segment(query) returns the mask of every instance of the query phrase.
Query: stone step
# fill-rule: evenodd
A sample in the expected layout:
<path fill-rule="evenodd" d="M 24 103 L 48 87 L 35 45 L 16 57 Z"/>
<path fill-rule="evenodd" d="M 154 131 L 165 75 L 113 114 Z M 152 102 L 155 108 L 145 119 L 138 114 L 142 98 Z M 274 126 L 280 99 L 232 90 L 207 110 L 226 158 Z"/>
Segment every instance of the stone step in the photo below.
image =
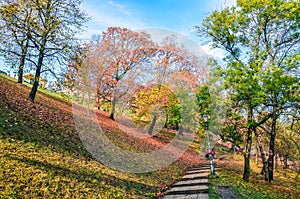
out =
<path fill-rule="evenodd" d="M 194 171 L 201 170 L 199 171 L 204 170 L 210 170 L 210 166 L 206 167 L 196 167 L 189 170 L 190 171 Z M 218 166 L 214 166 L 215 171 L 216 170 L 220 168 Z"/>
<path fill-rule="evenodd" d="M 171 195 L 167 195 L 162 199 L 209 199 L 209 195 L 206 193 L 202 193 L 198 194 L 185 194 Z"/>
<path fill-rule="evenodd" d="M 195 186 L 188 186 L 174 187 L 167 191 L 167 195 L 184 194 L 193 194 L 204 193 L 208 193 L 208 187 L 209 189 L 208 185 L 199 185 Z"/>
<path fill-rule="evenodd" d="M 201 179 L 208 178 L 209 173 L 197 173 L 193 174 L 188 174 L 183 176 L 181 180 L 181 181 L 192 180 L 197 179 Z"/>
<path fill-rule="evenodd" d="M 201 173 L 207 172 L 208 174 L 210 171 L 210 169 L 193 169 L 195 170 L 191 170 L 185 173 L 188 174 Z"/>
<path fill-rule="evenodd" d="M 209 167 L 210 165 L 210 163 L 205 164 L 199 165 L 196 167 Z"/>
<path fill-rule="evenodd" d="M 208 177 L 210 174 L 210 165 L 208 164 L 203 164 L 186 172 L 186 173 L 179 182 L 176 183 L 166 192 L 166 196 L 162 199 L 207 199 L 209 198 L 208 191 L 209 188 Z"/>
<path fill-rule="evenodd" d="M 198 179 L 192 180 L 180 181 L 174 184 L 173 187 L 186 186 L 193 186 L 204 185 L 208 185 L 209 183 L 208 184 L 208 179 L 206 178 L 204 179 Z"/>
<path fill-rule="evenodd" d="M 191 171 L 196 170 L 203 170 L 210 169 L 210 166 L 206 166 L 204 167 L 196 167 L 192 169 L 191 170 Z"/>

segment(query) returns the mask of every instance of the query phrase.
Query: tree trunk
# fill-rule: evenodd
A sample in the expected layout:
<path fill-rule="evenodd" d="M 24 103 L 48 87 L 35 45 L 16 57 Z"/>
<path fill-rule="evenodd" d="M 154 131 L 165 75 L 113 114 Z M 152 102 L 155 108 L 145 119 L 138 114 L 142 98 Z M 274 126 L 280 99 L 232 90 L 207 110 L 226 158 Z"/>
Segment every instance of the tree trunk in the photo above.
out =
<path fill-rule="evenodd" d="M 42 49 L 39 54 L 38 64 L 37 65 L 34 81 L 31 91 L 28 98 L 31 102 L 35 102 L 34 101 L 38 87 L 40 75 L 42 65 L 44 56 L 44 52 Z"/>
<path fill-rule="evenodd" d="M 166 118 L 164 126 L 164 128 L 167 128 L 168 126 L 168 113 L 166 113 Z"/>
<path fill-rule="evenodd" d="M 265 177 L 265 181 L 269 181 L 269 174 L 267 160 L 262 146 L 260 144 L 259 148 L 261 153 L 261 155 L 263 166 L 261 173 L 263 175 L 264 173 Z"/>
<path fill-rule="evenodd" d="M 178 137 L 182 136 L 183 134 L 183 130 L 184 130 L 182 126 L 180 126 L 182 125 L 178 126 Z"/>
<path fill-rule="evenodd" d="M 115 110 L 117 100 L 115 96 L 113 96 L 112 105 L 112 110 L 110 115 L 110 119 L 114 120 Z"/>
<path fill-rule="evenodd" d="M 278 154 L 275 154 L 274 167 L 274 171 L 277 171 L 278 169 Z"/>
<path fill-rule="evenodd" d="M 249 181 L 250 175 L 250 154 L 252 142 L 252 136 L 251 127 L 248 128 L 248 129 L 246 145 L 246 150 L 244 156 L 244 167 L 243 180 L 247 182 Z"/>
<path fill-rule="evenodd" d="M 284 161 L 284 169 L 288 169 L 288 155 L 284 155 L 284 156 L 283 159 L 284 157 L 283 163 Z"/>
<path fill-rule="evenodd" d="M 261 170 L 261 175 L 265 175 L 265 181 L 269 181 L 269 176 L 268 167 L 267 160 L 265 155 L 265 151 L 264 151 L 261 141 L 259 133 L 258 135 L 255 129 L 254 133 L 255 132 L 256 137 L 257 145 L 261 154 L 261 157 L 263 165 L 262 172 Z"/>
<path fill-rule="evenodd" d="M 23 80 L 23 72 L 25 57 L 23 61 L 23 57 L 22 59 L 21 57 L 20 64 L 18 72 L 18 83 L 22 84 Z"/>
<path fill-rule="evenodd" d="M 156 123 L 157 117 L 155 114 L 154 117 L 152 119 L 148 132 L 149 135 L 152 135 L 154 128 L 154 127 Z"/>
<path fill-rule="evenodd" d="M 250 155 L 252 143 L 252 131 L 253 127 L 251 124 L 248 126 L 247 135 L 246 146 L 246 150 L 244 154 L 244 167 L 243 180 L 247 182 L 249 181 L 250 175 Z M 252 122 L 253 116 L 252 108 L 250 107 L 248 111 L 248 114 L 247 119 L 249 123 Z"/>
<path fill-rule="evenodd" d="M 22 54 L 20 58 L 19 68 L 18 73 L 18 83 L 21 83 L 22 85 L 23 79 L 23 71 L 25 63 L 25 59 L 27 54 L 27 50 L 29 45 L 29 41 L 27 38 L 25 47 L 22 47 Z"/>
<path fill-rule="evenodd" d="M 179 123 L 177 122 L 176 121 L 175 130 L 179 130 Z"/>
<path fill-rule="evenodd" d="M 41 66 L 39 67 L 37 67 L 34 81 L 31 91 L 28 98 L 31 102 L 35 102 L 34 101 L 38 88 L 40 74 Z"/>
<path fill-rule="evenodd" d="M 259 149 L 258 145 L 256 145 L 256 149 L 255 160 L 257 167 L 258 165 L 258 153 Z"/>
<path fill-rule="evenodd" d="M 269 150 L 268 166 L 269 176 L 269 182 L 271 182 L 274 178 L 274 163 L 275 147 L 276 130 L 276 123 L 277 117 L 276 115 L 272 117 L 272 121 L 270 137 Z"/>
<path fill-rule="evenodd" d="M 101 106 L 101 104 L 100 99 L 98 94 L 97 97 L 97 110 L 100 110 Z"/>
<path fill-rule="evenodd" d="M 297 174 L 295 178 L 295 180 L 298 180 L 298 178 L 300 174 L 300 168 L 299 166 Z"/>

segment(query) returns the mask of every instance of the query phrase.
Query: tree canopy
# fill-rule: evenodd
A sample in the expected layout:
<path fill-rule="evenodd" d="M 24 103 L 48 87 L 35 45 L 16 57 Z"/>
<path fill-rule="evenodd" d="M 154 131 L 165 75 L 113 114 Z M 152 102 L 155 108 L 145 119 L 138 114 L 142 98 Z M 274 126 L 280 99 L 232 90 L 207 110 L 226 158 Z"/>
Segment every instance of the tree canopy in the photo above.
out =
<path fill-rule="evenodd" d="M 1 38 L 3 43 L 1 52 L 7 55 L 12 54 L 20 60 L 19 69 L 19 77 L 20 77 L 25 64 L 25 60 L 30 62 L 35 68 L 35 78 L 33 86 L 28 99 L 33 102 L 35 97 L 39 82 L 42 67 L 51 65 L 49 64 L 58 66 L 67 64 L 66 60 L 70 59 L 70 52 L 72 48 L 77 45 L 75 37 L 81 30 L 83 23 L 87 21 L 87 16 L 81 11 L 79 6 L 82 1 L 69 0 L 65 1 L 55 0 L 38 0 L 18 1 L 4 0 L 1 5 L 1 22 L 2 30 L 6 30 L 4 36 Z M 7 45 L 4 40 L 8 38 L 8 35 L 14 35 L 9 40 L 11 45 Z"/>
<path fill-rule="evenodd" d="M 249 180 L 250 170 L 249 160 L 252 141 L 252 134 L 264 123 L 270 119 L 273 127 L 269 132 L 270 138 L 268 169 L 269 180 L 273 180 L 274 152 L 274 148 L 276 133 L 276 122 L 279 118 L 283 110 L 290 108 L 296 103 L 299 103 L 299 68 L 300 20 L 300 5 L 296 1 L 270 0 L 256 0 L 252 1 L 238 0 L 237 5 L 220 11 L 215 11 L 205 19 L 201 26 L 195 26 L 199 36 L 204 34 L 206 42 L 212 44 L 212 47 L 223 49 L 226 54 L 224 61 L 226 66 L 218 67 L 219 74 L 222 78 L 226 89 L 234 105 L 238 108 L 241 115 L 245 116 L 247 121 L 245 124 L 247 128 L 246 139 L 246 148 L 243 180 Z"/>

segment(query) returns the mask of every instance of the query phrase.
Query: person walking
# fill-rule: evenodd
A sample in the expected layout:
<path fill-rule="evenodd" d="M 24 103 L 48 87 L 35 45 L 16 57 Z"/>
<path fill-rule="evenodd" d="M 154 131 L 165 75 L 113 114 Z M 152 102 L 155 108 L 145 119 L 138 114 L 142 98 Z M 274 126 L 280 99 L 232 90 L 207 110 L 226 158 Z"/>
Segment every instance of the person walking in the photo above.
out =
<path fill-rule="evenodd" d="M 214 147 L 213 149 L 212 147 L 211 153 L 212 159 L 214 159 L 215 153 Z"/>

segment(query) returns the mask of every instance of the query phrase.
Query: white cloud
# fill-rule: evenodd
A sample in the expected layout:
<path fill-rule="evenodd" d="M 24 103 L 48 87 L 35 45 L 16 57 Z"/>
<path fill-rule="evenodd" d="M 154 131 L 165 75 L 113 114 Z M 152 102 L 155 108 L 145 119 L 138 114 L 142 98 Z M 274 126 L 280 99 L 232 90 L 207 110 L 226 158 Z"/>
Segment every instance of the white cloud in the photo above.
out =
<path fill-rule="evenodd" d="M 87 39 L 96 34 L 101 34 L 102 31 L 107 29 L 107 27 L 114 26 L 124 27 L 133 29 L 136 28 L 145 27 L 144 23 L 139 19 L 138 13 L 134 13 L 130 12 L 130 6 L 123 5 L 111 0 L 106 3 L 96 4 L 91 1 L 87 1 L 83 6 L 83 8 L 87 14 L 92 18 L 87 24 L 87 30 L 83 33 L 81 38 L 83 37 Z"/>
<path fill-rule="evenodd" d="M 212 48 L 212 44 L 211 42 L 209 43 L 201 46 L 209 56 L 211 56 L 216 59 L 223 59 L 225 56 L 225 51 L 221 49 L 217 48 Z"/>
<path fill-rule="evenodd" d="M 139 10 L 137 6 L 129 1 L 124 2 L 120 3 L 119 1 L 114 0 L 100 1 L 101 3 L 97 0 L 87 0 L 83 5 L 82 3 L 83 8 L 86 12 L 91 18 L 91 21 L 87 23 L 87 28 L 82 37 L 87 39 L 96 34 L 101 34 L 102 31 L 107 29 L 107 27 L 113 26 L 126 27 L 132 29 L 136 29 L 148 27 L 150 26 L 147 25 L 152 24 L 150 27 L 159 27 L 164 28 L 160 24 L 160 22 L 155 22 L 158 26 L 154 26 L 151 20 L 151 15 L 147 18 L 144 16 L 147 15 L 147 11 Z M 174 25 L 171 25 L 167 28 L 170 28 L 190 38 L 194 38 L 194 35 L 190 32 L 191 27 L 194 23 L 193 19 L 187 18 L 183 15 L 183 21 L 178 21 L 178 24 Z M 221 9 L 225 7 L 235 5 L 235 0 L 214 0 L 211 3 L 211 7 L 215 7 L 215 9 Z M 164 19 L 161 20 L 164 21 Z M 191 20 L 191 22 L 188 21 Z"/>
<path fill-rule="evenodd" d="M 117 8 L 120 12 L 126 15 L 130 15 L 132 13 L 130 12 L 129 11 L 125 9 L 124 5 L 117 3 L 111 0 L 112 1 L 110 1 L 107 3 L 113 7 Z"/>

